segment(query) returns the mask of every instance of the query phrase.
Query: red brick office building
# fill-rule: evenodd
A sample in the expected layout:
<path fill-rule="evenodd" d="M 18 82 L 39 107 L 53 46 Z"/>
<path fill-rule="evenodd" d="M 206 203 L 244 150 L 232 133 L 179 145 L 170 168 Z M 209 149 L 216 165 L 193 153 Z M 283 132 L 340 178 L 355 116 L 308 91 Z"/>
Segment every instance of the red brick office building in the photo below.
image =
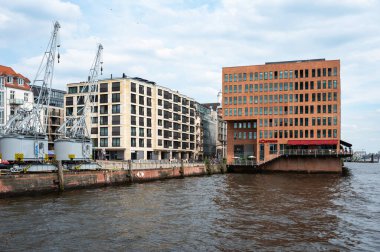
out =
<path fill-rule="evenodd" d="M 341 113 L 341 93 L 340 70 L 340 60 L 313 59 L 307 60 L 276 62 L 269 62 L 262 65 L 228 67 L 224 67 L 222 72 L 223 98 L 223 117 L 227 122 L 227 159 L 230 163 L 235 159 L 253 159 L 260 163 L 270 160 L 285 150 L 317 150 L 340 151 Z"/>

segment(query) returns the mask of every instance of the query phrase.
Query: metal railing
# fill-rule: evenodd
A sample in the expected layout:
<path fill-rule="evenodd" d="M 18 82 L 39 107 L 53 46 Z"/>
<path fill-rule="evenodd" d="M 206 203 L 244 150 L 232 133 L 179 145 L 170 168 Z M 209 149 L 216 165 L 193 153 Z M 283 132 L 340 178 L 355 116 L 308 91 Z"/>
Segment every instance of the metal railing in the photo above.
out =
<path fill-rule="evenodd" d="M 275 151 L 270 151 L 270 159 L 264 162 L 262 161 L 256 162 L 255 160 L 245 159 L 244 158 L 240 159 L 236 159 L 231 163 L 228 164 L 233 165 L 245 165 L 249 166 L 260 165 L 264 163 L 272 161 L 272 160 L 281 156 L 316 156 L 314 157 L 321 156 L 327 156 L 346 157 L 352 155 L 353 155 L 353 151 L 346 151 L 340 150 L 342 151 L 338 151 L 335 149 L 301 149 L 303 150 L 297 149 L 289 149 L 285 150 Z"/>
<path fill-rule="evenodd" d="M 23 105 L 24 104 L 24 100 L 22 99 L 9 99 L 9 104 L 14 105 Z"/>
<path fill-rule="evenodd" d="M 282 150 L 278 152 L 278 155 L 297 156 L 337 156 L 352 155 L 352 151 L 338 151 L 335 149 L 301 149 L 303 150 L 297 149 L 288 149 L 286 150 Z"/>
<path fill-rule="evenodd" d="M 118 161 L 111 161 L 97 160 L 96 162 L 102 166 L 102 169 L 121 170 L 125 170 L 130 169 L 134 170 L 147 169 L 160 169 L 177 168 L 181 167 L 181 161 L 179 160 L 172 161 L 164 160 L 163 161 L 159 160 L 146 160 Z M 195 162 L 183 161 L 183 166 L 186 167 L 193 167 L 202 166 L 205 164 L 202 162 Z"/>

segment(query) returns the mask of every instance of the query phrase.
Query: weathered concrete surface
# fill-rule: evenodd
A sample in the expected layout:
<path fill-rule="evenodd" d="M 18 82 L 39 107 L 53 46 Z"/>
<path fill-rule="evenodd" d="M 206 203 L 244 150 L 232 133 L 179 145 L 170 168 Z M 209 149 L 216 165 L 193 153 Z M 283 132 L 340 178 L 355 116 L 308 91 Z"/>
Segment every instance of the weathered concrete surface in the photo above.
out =
<path fill-rule="evenodd" d="M 64 190 L 89 187 L 96 187 L 123 184 L 134 182 L 142 182 L 162 179 L 177 178 L 191 176 L 197 176 L 209 174 L 204 165 L 189 167 L 180 167 L 160 169 L 148 169 L 132 170 L 132 178 L 129 170 L 112 170 L 90 171 L 64 172 Z M 53 192 L 59 190 L 59 182 L 57 173 L 37 173 L 33 174 L 22 174 L 0 175 L 0 197 L 29 194 L 34 193 Z M 219 173 L 223 171 L 217 166 L 212 167 L 212 173 Z"/>
<path fill-rule="evenodd" d="M 255 166 L 241 165 L 230 165 L 228 171 L 235 173 L 250 173 L 273 172 L 288 172 L 311 173 L 342 173 L 342 165 L 340 157 L 323 157 L 301 156 L 297 157 L 291 156 L 282 156 L 266 163 L 259 165 Z"/>
<path fill-rule="evenodd" d="M 319 173 L 342 173 L 342 168 L 341 159 L 338 157 L 312 157 L 306 156 L 292 157 L 288 157 L 284 156 L 270 162 L 259 167 L 263 172 L 267 171 L 294 172 Z"/>

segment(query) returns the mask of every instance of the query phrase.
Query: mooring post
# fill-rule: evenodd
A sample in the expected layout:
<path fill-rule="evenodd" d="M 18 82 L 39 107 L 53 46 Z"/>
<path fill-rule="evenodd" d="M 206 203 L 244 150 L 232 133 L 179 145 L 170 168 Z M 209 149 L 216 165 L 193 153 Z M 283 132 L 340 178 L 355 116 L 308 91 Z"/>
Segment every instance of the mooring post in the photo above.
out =
<path fill-rule="evenodd" d="M 133 178 L 132 165 L 132 161 L 130 160 L 128 160 L 128 166 L 129 172 L 130 182 L 133 183 Z"/>
<path fill-rule="evenodd" d="M 184 167 L 184 163 L 183 159 L 181 159 L 181 163 L 179 172 L 181 177 L 183 177 L 181 178 L 185 177 Z"/>
<path fill-rule="evenodd" d="M 64 179 L 63 170 L 62 161 L 58 161 L 58 173 L 59 187 L 59 191 L 62 191 L 60 192 L 64 191 Z"/>

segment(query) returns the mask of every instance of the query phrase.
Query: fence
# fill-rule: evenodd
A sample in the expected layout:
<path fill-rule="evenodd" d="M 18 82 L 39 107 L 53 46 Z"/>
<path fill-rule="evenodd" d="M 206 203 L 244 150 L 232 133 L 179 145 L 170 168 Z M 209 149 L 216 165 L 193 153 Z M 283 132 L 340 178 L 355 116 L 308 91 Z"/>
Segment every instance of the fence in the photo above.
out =
<path fill-rule="evenodd" d="M 286 150 L 282 150 L 278 152 L 279 155 L 298 156 L 341 156 L 352 155 L 352 151 L 338 151 L 335 149 L 301 149 L 303 150 L 297 149 L 288 149 Z"/>
<path fill-rule="evenodd" d="M 96 162 L 101 165 L 102 169 L 123 170 L 131 169 L 134 170 L 139 169 L 137 170 L 144 169 L 160 169 L 177 168 L 181 167 L 181 161 L 170 161 L 164 160 L 166 161 L 154 160 L 156 161 L 149 160 L 117 161 L 106 161 L 100 160 Z M 191 162 L 183 161 L 183 166 L 186 167 L 193 167 L 202 166 L 205 164 L 201 162 Z"/>
<path fill-rule="evenodd" d="M 321 156 L 327 156 L 346 157 L 350 156 L 354 153 L 351 151 L 338 151 L 335 149 L 286 149 L 288 150 L 272 151 L 271 150 L 270 155 L 271 159 L 266 161 L 267 162 L 268 162 L 275 159 L 281 156 L 316 156 L 314 157 Z M 256 162 L 255 160 L 243 159 L 236 159 L 230 164 L 233 165 L 245 165 L 250 166 L 257 165 L 265 163 L 266 162 Z"/>

